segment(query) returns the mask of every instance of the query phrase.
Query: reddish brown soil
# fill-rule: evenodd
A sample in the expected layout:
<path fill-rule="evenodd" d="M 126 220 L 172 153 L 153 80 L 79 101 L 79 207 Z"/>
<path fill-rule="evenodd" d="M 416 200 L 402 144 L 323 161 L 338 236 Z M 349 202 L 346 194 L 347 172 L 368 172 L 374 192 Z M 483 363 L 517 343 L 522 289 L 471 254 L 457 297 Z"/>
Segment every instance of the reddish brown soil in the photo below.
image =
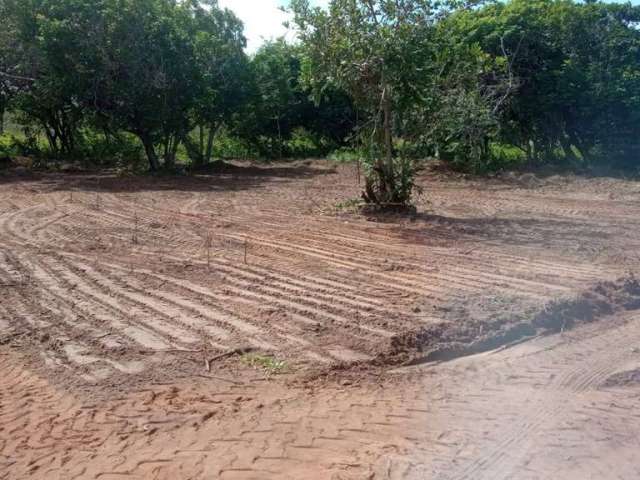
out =
<path fill-rule="evenodd" d="M 336 208 L 359 194 L 354 169 L 319 163 L 244 169 L 186 178 L 122 178 L 106 175 L 7 174 L 0 178 L 0 446 L 0 479 L 29 478 L 584 478 L 638 478 L 638 466 L 632 460 L 640 435 L 638 376 L 640 333 L 632 299 L 593 304 L 593 317 L 608 320 L 502 351 L 394 373 L 380 366 L 402 347 L 402 361 L 420 356 L 420 350 L 470 344 L 508 326 L 531 322 L 546 326 L 544 305 L 557 298 L 556 311 L 573 313 L 575 296 L 592 286 L 640 270 L 640 184 L 623 180 L 570 178 L 479 180 L 425 174 L 421 181 L 426 190 L 415 215 L 367 215 Z M 275 376 L 237 355 L 216 359 L 207 370 L 205 361 L 237 347 L 282 361 L 284 375 Z"/>

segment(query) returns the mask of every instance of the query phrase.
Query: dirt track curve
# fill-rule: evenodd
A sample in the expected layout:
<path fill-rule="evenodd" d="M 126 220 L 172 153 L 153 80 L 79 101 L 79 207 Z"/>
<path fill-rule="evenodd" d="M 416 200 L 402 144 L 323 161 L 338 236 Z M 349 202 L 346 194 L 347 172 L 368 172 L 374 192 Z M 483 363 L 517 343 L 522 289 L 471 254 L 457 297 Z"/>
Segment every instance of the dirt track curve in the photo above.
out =
<path fill-rule="evenodd" d="M 81 403 L 1 357 L 4 376 L 0 415 L 3 435 L 0 445 L 1 478 L 39 478 L 166 479 L 185 478 L 306 479 L 513 479 L 564 478 L 633 479 L 639 477 L 640 421 L 640 314 L 582 328 L 571 333 L 541 338 L 504 351 L 475 356 L 437 366 L 420 367 L 376 386 L 327 387 L 315 392 L 291 387 L 286 393 L 272 385 L 253 382 L 232 386 L 220 384 L 157 386 L 101 404 Z"/>
<path fill-rule="evenodd" d="M 623 180 L 574 178 L 479 180 L 424 175 L 425 194 L 416 216 L 368 218 L 334 207 L 358 195 L 354 169 L 311 163 L 290 167 L 254 168 L 192 178 L 129 179 L 103 175 L 0 176 L 0 479 L 37 478 L 271 478 L 384 479 L 639 478 L 640 421 L 640 312 L 617 312 L 590 325 L 497 351 L 444 363 L 397 369 L 370 367 L 369 362 L 390 351 L 402 336 L 426 331 L 462 342 L 471 341 L 516 319 L 523 320 L 554 298 L 571 296 L 597 282 L 640 271 L 640 184 Z M 275 377 L 248 365 L 243 356 L 219 356 L 238 347 L 282 361 L 285 375 Z M 221 357 L 206 368 L 204 360 Z"/>

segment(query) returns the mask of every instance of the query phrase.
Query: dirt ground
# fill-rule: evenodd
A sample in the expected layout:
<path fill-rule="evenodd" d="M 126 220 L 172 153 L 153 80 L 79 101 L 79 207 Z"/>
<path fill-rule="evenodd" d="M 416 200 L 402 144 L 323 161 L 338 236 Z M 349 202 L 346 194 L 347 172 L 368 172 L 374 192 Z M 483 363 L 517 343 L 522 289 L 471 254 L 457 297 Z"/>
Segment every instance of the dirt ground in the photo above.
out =
<path fill-rule="evenodd" d="M 0 178 L 0 479 L 45 478 L 138 478 L 143 479 L 256 478 L 385 479 L 640 478 L 640 409 L 640 302 L 633 282 L 610 282 L 640 271 L 640 182 L 603 178 L 511 176 L 487 181 L 426 171 L 419 180 L 424 189 L 415 215 L 360 215 L 352 206 L 359 190 L 355 168 L 318 161 L 260 168 L 243 166 L 193 177 L 127 178 L 104 174 L 34 174 L 11 170 Z"/>

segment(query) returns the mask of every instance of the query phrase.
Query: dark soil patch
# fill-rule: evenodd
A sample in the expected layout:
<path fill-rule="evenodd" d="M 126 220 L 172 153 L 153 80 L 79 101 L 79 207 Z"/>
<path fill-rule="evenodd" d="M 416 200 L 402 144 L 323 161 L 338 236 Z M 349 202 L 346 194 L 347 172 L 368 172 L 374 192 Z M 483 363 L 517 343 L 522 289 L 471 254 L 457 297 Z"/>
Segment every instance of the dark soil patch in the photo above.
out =
<path fill-rule="evenodd" d="M 603 387 L 607 388 L 620 387 L 628 387 L 636 385 L 640 385 L 640 369 L 636 369 L 638 370 L 629 371 L 616 374 L 613 375 L 606 380 Z"/>
<path fill-rule="evenodd" d="M 528 312 L 523 315 L 498 315 L 489 322 L 484 319 L 476 319 L 431 325 L 416 331 L 407 332 L 393 337 L 388 350 L 376 357 L 373 362 L 376 365 L 414 364 L 435 361 L 443 361 L 487 351 L 534 336 L 559 332 L 583 324 L 590 323 L 617 312 L 640 309 L 640 282 L 632 274 L 616 281 L 599 283 L 574 298 L 552 301 L 537 312 Z M 480 330 L 477 325 L 484 325 Z"/>
<path fill-rule="evenodd" d="M 565 299 L 553 302 L 547 305 L 544 310 L 537 314 L 532 322 L 533 326 L 552 332 L 557 332 L 581 323 L 590 323 L 604 316 L 610 315 L 618 311 L 640 309 L 640 283 L 634 276 L 630 275 L 613 282 L 603 282 L 582 293 L 575 299 Z"/>
<path fill-rule="evenodd" d="M 6 169 L 13 165 L 12 164 L 11 158 L 7 157 L 0 157 L 0 169 Z"/>
<path fill-rule="evenodd" d="M 235 163 L 228 161 L 216 161 L 207 164 L 190 168 L 190 172 L 197 175 L 238 175 L 261 177 L 283 177 L 288 178 L 305 177 L 309 177 L 321 174 L 329 174 L 336 173 L 335 168 L 319 168 L 315 167 L 308 161 L 293 161 L 285 164 L 253 163 L 243 162 L 239 163 Z"/>
<path fill-rule="evenodd" d="M 415 217 L 417 214 L 417 209 L 414 205 L 408 204 L 374 204 L 368 203 L 360 207 L 360 213 L 366 217 L 371 221 L 396 221 L 400 218 L 408 217 Z"/>

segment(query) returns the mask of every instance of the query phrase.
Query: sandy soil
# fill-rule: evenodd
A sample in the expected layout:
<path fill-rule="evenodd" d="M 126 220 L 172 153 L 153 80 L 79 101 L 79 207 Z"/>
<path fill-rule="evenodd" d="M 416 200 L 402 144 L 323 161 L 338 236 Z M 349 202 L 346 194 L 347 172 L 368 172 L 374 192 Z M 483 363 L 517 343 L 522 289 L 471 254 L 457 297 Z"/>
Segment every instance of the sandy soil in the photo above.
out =
<path fill-rule="evenodd" d="M 621 180 L 554 177 L 542 180 L 532 177 L 480 180 L 426 173 L 421 180 L 426 190 L 415 216 L 362 216 L 342 207 L 359 192 L 354 169 L 317 162 L 285 167 L 249 168 L 191 178 L 121 178 L 105 175 L 0 175 L 0 478 L 346 478 L 639 478 L 640 468 L 634 456 L 640 439 L 640 323 L 635 304 L 598 313 L 595 323 L 494 351 L 443 363 L 398 367 L 449 345 L 465 345 L 535 318 L 553 298 L 573 298 L 597 283 L 640 271 L 640 184 Z M 237 348 L 252 353 L 221 356 Z"/>

